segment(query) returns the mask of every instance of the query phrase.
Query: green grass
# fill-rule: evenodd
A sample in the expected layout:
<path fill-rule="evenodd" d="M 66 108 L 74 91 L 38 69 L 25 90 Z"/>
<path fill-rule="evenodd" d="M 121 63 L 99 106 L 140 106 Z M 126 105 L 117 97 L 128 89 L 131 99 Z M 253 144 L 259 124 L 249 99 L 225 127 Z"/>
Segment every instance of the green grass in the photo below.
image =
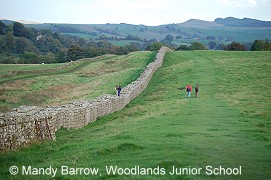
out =
<path fill-rule="evenodd" d="M 81 99 L 91 99 L 99 96 L 103 94 L 111 94 L 115 93 L 115 89 L 116 84 L 120 84 L 123 87 L 138 78 L 140 74 L 149 63 L 154 60 L 155 54 L 154 52 L 136 52 L 123 56 L 114 56 L 104 57 L 94 61 L 85 61 L 69 66 L 65 69 L 50 73 L 28 74 L 8 77 L 5 79 L 0 79 L 6 83 L 1 83 L 0 94 L 0 108 L 2 112 L 9 111 L 13 108 L 22 105 L 36 105 L 40 106 L 47 105 L 57 105 L 74 101 Z M 13 68 L 13 66 L 2 65 L 6 67 Z M 27 65 L 26 69 L 30 69 L 31 66 Z"/>
<path fill-rule="evenodd" d="M 99 119 L 93 123 L 79 129 L 60 129 L 57 133 L 57 140 L 53 142 L 36 143 L 30 147 L 0 155 L 0 162 L 1 166 L 0 173 L 4 179 L 35 179 L 35 176 L 10 176 L 8 170 L 11 165 L 23 166 L 46 167 L 52 166 L 58 168 L 63 165 L 71 167 L 100 167 L 102 179 L 220 179 L 270 179 L 271 152 L 270 89 L 264 89 L 259 93 L 259 87 L 264 88 L 270 81 L 271 74 L 270 67 L 270 52 L 238 52 L 206 51 L 191 51 L 167 53 L 163 66 L 155 73 L 146 90 L 122 110 Z M 194 175 L 171 176 L 167 174 L 163 176 L 114 176 L 105 174 L 105 166 L 131 167 L 137 166 L 149 168 L 163 167 L 169 172 L 172 166 L 180 167 L 203 168 L 200 175 Z M 232 168 L 242 166 L 242 175 L 230 176 L 205 175 L 205 166 Z M 198 98 L 187 99 L 184 90 L 176 89 L 185 85 L 190 82 L 193 87 L 195 83 L 199 83 L 200 90 Z M 57 173 L 57 179 L 88 179 L 93 178 L 100 179 L 101 177 L 83 176 L 62 176 Z M 42 176 L 46 179 L 51 176 Z"/>
<path fill-rule="evenodd" d="M 44 65 L 40 64 L 0 64 L 0 75 L 4 75 L 13 71 L 23 71 L 32 70 L 47 69 L 54 68 L 65 65 L 62 63 L 57 63 L 55 64 L 42 64 Z"/>

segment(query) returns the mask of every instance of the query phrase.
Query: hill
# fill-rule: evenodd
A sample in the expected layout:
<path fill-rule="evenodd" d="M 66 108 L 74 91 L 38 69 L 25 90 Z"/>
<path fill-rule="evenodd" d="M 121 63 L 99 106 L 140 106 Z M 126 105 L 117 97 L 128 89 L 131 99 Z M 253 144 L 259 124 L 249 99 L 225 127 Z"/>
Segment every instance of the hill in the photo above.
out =
<path fill-rule="evenodd" d="M 243 42 L 252 42 L 258 39 L 271 39 L 271 21 L 262 21 L 248 18 L 240 19 L 229 17 L 224 19 L 220 18 L 215 19 L 213 22 L 194 19 L 191 19 L 183 23 L 168 24 L 157 26 L 135 25 L 122 23 L 120 24 L 109 24 L 111 23 L 103 24 L 56 24 L 52 23 L 48 24 L 40 24 L 28 25 L 28 26 L 40 29 L 45 28 L 49 28 L 55 31 L 83 37 L 87 40 L 92 39 L 106 39 L 115 43 L 116 43 L 115 38 L 117 37 L 122 41 L 126 40 L 127 44 L 130 43 L 129 40 L 134 40 L 141 41 L 153 39 L 161 41 L 164 40 L 167 35 L 171 35 L 175 38 L 174 44 L 178 45 L 189 42 L 194 42 L 196 39 L 206 44 L 208 44 L 207 36 L 214 36 L 216 41 L 227 43 L 227 37 L 231 37 L 234 41 Z M 130 34 L 134 38 L 127 38 Z"/>
<path fill-rule="evenodd" d="M 254 28 L 269 27 L 270 29 L 271 25 L 271 22 L 269 21 L 262 21 L 255 19 L 246 18 L 240 19 L 232 17 L 228 17 L 226 18 L 216 18 L 214 22 L 225 26 L 236 27 L 247 27 L 245 28 L 254 27 Z"/>
<path fill-rule="evenodd" d="M 226 18 L 218 18 L 213 21 L 205 21 L 197 19 L 191 19 L 185 22 L 181 23 L 166 24 L 164 25 L 156 26 L 136 25 L 123 23 L 119 24 L 61 24 L 54 23 L 36 24 L 25 24 L 26 26 L 41 30 L 42 29 L 50 29 L 54 32 L 58 32 L 63 34 L 81 37 L 88 41 L 92 40 L 96 41 L 103 40 L 107 40 L 116 45 L 123 45 L 133 43 L 141 43 L 148 41 L 162 41 L 177 46 L 184 43 L 190 43 L 198 41 L 208 45 L 210 38 L 218 43 L 227 44 L 232 41 L 235 41 L 243 43 L 252 43 L 258 39 L 271 39 L 271 21 L 264 21 L 246 18 L 240 19 L 232 17 Z M 168 41 L 167 36 L 170 35 L 173 37 L 173 41 Z"/>
<path fill-rule="evenodd" d="M 179 24 L 180 25 L 184 27 L 191 27 L 206 28 L 218 27 L 222 27 L 224 25 L 221 25 L 215 22 L 209 21 L 205 21 L 197 19 L 191 19 L 187 21 Z"/>
<path fill-rule="evenodd" d="M 33 167 L 48 167 L 59 168 L 55 179 L 67 178 L 88 179 L 92 178 L 103 179 L 125 179 L 129 178 L 138 179 L 183 179 L 271 179 L 270 166 L 270 141 L 270 115 L 271 109 L 269 84 L 270 80 L 270 52 L 236 52 L 214 51 L 169 52 L 165 58 L 163 66 L 156 72 L 149 85 L 143 93 L 122 110 L 102 118 L 83 128 L 77 129 L 62 129 L 57 132 L 57 141 L 38 143 L 28 148 L 0 155 L 0 175 L 5 179 L 14 178 L 23 179 L 21 178 L 35 179 L 37 176 L 10 175 L 8 171 L 11 166 L 15 165 L 19 167 L 31 165 Z M 61 166 L 67 166 L 71 168 L 99 168 L 97 176 L 85 175 L 64 175 L 60 173 Z M 187 99 L 185 91 L 180 91 L 177 87 L 183 87 L 190 82 L 193 87 L 195 83 L 199 83 L 200 90 L 198 98 Z M 179 168 L 187 168 L 194 172 L 170 175 L 173 167 Z M 130 168 L 135 168 L 134 173 L 139 168 L 143 168 L 141 175 L 128 173 Z M 120 168 L 116 174 L 106 172 L 106 167 Z M 144 168 L 157 169 L 147 173 L 143 172 Z M 220 168 L 226 168 L 229 175 L 224 175 Z M 44 175 L 40 178 L 52 178 L 52 175 Z M 165 170 L 166 174 L 161 174 L 161 167 Z M 126 175 L 122 169 L 126 169 Z M 231 169 L 234 169 L 235 176 Z"/>

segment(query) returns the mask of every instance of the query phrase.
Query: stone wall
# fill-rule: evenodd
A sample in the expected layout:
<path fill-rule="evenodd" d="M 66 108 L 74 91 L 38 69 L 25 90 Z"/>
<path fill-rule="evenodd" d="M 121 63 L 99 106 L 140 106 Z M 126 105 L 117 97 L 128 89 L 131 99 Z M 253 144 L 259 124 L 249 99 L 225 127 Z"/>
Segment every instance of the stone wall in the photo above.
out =
<path fill-rule="evenodd" d="M 155 71 L 162 65 L 165 53 L 171 51 L 170 48 L 162 47 L 157 54 L 155 61 L 149 64 L 139 78 L 122 89 L 120 97 L 108 94 L 100 96 L 92 100 L 87 100 L 75 102 L 69 104 L 58 106 L 43 107 L 29 106 L 22 106 L 12 110 L 14 111 L 3 114 L 0 114 L 0 152 L 16 149 L 16 148 L 27 145 L 33 141 L 46 139 L 55 140 L 55 133 L 60 127 L 71 128 L 79 128 L 84 126 L 98 118 L 119 110 L 123 108 L 146 88 Z"/>

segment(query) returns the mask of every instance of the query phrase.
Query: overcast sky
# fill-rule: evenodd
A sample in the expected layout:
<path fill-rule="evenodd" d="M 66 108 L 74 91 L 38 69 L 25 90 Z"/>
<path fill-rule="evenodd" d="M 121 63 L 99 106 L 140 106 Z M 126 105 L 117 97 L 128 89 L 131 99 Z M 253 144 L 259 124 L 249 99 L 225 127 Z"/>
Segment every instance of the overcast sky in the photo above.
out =
<path fill-rule="evenodd" d="M 225 18 L 230 16 L 240 18 L 246 17 L 251 18 L 269 21 L 271 21 L 271 0 L 0 0 L 0 18 L 15 20 L 24 20 L 47 23 L 65 23 L 88 24 L 122 23 L 152 25 L 157 25 L 173 23 L 180 23 L 192 19 L 198 19 L 212 21 L 216 18 L 219 17 Z"/>

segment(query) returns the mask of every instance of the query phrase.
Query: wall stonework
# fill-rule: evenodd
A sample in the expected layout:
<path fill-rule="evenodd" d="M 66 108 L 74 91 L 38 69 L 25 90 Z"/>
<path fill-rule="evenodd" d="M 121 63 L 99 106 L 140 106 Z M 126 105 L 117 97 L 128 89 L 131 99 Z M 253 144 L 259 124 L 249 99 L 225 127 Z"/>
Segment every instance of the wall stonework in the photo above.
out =
<path fill-rule="evenodd" d="M 12 150 L 29 144 L 34 141 L 47 139 L 52 140 L 56 139 L 55 133 L 60 127 L 71 128 L 80 128 L 94 121 L 98 118 L 109 114 L 124 108 L 127 104 L 141 93 L 146 88 L 154 73 L 162 64 L 165 53 L 171 51 L 168 47 L 162 47 L 157 53 L 155 61 L 149 64 L 141 74 L 139 78 L 122 89 L 120 97 L 108 94 L 100 96 L 92 100 L 85 100 L 59 106 L 40 107 L 34 106 L 21 106 L 18 108 L 14 109 L 10 112 L 4 114 L 0 114 L 0 152 Z"/>

